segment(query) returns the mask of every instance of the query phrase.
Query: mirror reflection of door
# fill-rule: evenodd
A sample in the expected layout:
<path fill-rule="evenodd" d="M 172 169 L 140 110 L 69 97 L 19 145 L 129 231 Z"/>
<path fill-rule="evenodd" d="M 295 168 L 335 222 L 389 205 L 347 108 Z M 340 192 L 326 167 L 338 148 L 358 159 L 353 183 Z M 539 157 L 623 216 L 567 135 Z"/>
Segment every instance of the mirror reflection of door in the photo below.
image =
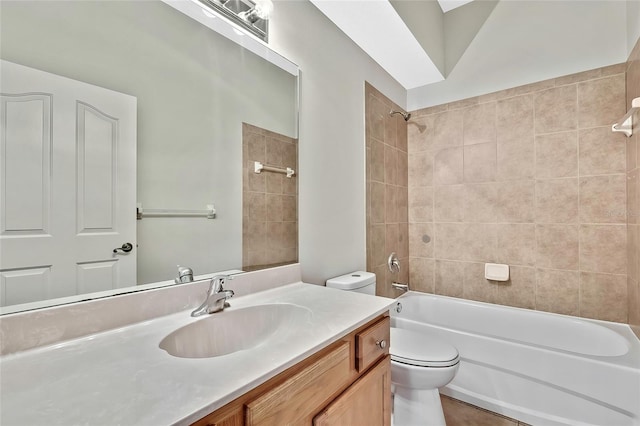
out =
<path fill-rule="evenodd" d="M 131 96 L 6 61 L 0 63 L 0 89 L 2 93 L 0 111 L 0 192 L 0 307 L 129 286 L 136 282 L 136 98 Z M 122 247 L 124 243 L 132 243 L 133 251 L 113 250 Z"/>

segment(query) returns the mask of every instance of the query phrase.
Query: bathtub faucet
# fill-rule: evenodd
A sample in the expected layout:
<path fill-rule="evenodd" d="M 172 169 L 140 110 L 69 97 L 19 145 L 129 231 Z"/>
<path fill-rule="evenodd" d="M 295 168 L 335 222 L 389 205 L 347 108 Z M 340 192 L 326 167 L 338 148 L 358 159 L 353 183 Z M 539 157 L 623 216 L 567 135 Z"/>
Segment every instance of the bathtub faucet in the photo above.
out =
<path fill-rule="evenodd" d="M 410 291 L 409 290 L 409 285 L 407 284 L 400 283 L 396 282 L 392 282 L 391 285 L 394 289 L 403 291 L 404 292 Z"/>

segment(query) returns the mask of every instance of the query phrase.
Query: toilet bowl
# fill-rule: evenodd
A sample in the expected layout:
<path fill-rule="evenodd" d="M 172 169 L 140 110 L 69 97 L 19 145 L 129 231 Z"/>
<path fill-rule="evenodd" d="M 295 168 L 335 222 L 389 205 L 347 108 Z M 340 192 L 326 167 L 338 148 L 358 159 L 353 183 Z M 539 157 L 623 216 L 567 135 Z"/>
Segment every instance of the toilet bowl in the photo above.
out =
<path fill-rule="evenodd" d="M 391 369 L 391 377 L 393 397 L 393 426 L 445 426 L 445 422 L 438 390 L 453 380 L 459 366 L 459 355 L 456 348 L 442 341 L 411 331 L 392 327 L 390 339 Z M 376 278 L 375 274 L 361 271 L 351 273 L 330 279 L 326 283 L 327 287 L 341 290 L 358 292 L 372 295 L 375 294 Z"/>
<path fill-rule="evenodd" d="M 408 330 L 392 327 L 390 340 L 391 368 L 391 379 L 394 398 L 393 407 L 393 426 L 446 426 L 439 395 L 438 388 L 446 385 L 454 378 L 459 366 L 459 355 L 456 348 L 442 341 Z"/>

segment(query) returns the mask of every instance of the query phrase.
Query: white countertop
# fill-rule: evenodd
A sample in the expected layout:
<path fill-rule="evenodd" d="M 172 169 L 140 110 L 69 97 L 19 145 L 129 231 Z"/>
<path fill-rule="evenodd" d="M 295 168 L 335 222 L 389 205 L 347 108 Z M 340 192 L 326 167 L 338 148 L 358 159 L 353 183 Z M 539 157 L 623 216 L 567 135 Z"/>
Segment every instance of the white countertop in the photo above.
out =
<path fill-rule="evenodd" d="M 158 347 L 160 341 L 171 332 L 189 323 L 202 320 L 208 317 L 191 318 L 189 310 L 152 320 L 58 344 L 0 357 L 0 422 L 3 426 L 46 425 L 154 425 L 188 424 L 201 418 L 359 327 L 390 308 L 394 300 L 300 283 L 296 283 L 257 293 L 231 299 L 231 307 L 224 312 L 266 303 L 289 303 L 310 309 L 312 313 L 306 326 L 293 336 L 276 344 L 269 341 L 254 348 L 219 357 L 194 359 L 174 357 Z"/>

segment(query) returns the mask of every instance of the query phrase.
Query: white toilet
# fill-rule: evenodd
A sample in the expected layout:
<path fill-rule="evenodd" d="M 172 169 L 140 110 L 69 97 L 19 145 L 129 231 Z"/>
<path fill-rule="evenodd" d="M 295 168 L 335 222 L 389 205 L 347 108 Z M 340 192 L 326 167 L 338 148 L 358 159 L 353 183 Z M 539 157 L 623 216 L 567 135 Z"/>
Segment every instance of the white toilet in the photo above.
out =
<path fill-rule="evenodd" d="M 439 395 L 438 388 L 446 385 L 454 378 L 459 366 L 460 357 L 456 348 L 435 338 L 425 336 L 417 332 L 392 327 L 390 339 L 391 369 L 392 390 L 394 395 L 393 410 L 393 426 L 444 426 L 445 422 Z M 326 283 L 327 287 L 370 294 L 375 294 L 375 274 L 361 271 L 330 279 Z"/>

